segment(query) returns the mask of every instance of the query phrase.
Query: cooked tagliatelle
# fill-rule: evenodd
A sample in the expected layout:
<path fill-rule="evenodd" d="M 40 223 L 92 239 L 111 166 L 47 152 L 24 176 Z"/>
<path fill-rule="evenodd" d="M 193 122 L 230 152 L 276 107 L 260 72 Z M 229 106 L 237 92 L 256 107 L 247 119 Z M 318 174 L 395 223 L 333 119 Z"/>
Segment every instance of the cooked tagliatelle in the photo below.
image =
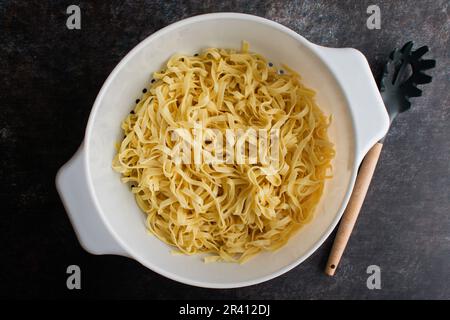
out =
<path fill-rule="evenodd" d="M 206 253 L 205 262 L 218 260 L 244 262 L 264 250 L 274 250 L 284 245 L 293 234 L 313 217 L 314 210 L 321 196 L 334 153 L 334 148 L 327 135 L 330 118 L 325 116 L 316 104 L 313 91 L 302 84 L 298 74 L 286 66 L 279 70 L 259 54 L 250 52 L 245 41 L 240 51 L 211 48 L 193 56 L 177 54 L 169 59 L 164 71 L 154 73 L 152 84 L 147 88 L 135 108 L 123 121 L 124 139 L 117 146 L 118 151 L 113 161 L 113 168 L 122 174 L 122 181 L 129 184 L 139 206 L 146 213 L 148 229 L 160 239 L 186 254 Z M 260 151 L 262 158 L 252 163 L 237 164 L 232 161 L 193 163 L 177 162 L 172 155 L 176 143 L 172 135 L 175 129 L 193 130 L 194 123 L 202 123 L 202 131 L 211 128 L 226 135 L 226 130 L 279 130 L 279 144 Z M 262 160 L 271 151 L 278 151 L 276 161 L 268 162 Z M 204 138 L 200 143 L 205 150 L 212 143 Z M 193 134 L 183 138 L 191 142 L 195 140 Z M 251 143 L 243 145 L 244 151 L 249 151 Z"/>

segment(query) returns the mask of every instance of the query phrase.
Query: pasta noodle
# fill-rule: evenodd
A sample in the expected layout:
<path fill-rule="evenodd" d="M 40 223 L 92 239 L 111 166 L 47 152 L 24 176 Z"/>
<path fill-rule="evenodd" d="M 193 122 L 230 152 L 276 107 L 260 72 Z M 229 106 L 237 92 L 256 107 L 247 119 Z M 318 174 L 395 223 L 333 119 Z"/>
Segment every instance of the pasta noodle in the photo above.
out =
<path fill-rule="evenodd" d="M 240 51 L 210 48 L 194 56 L 175 54 L 168 60 L 165 70 L 153 74 L 154 81 L 122 124 L 124 139 L 117 145 L 117 153 L 113 160 L 113 169 L 122 174 L 122 182 L 129 184 L 139 206 L 146 215 L 147 226 L 150 232 L 180 252 L 186 254 L 206 253 L 205 262 L 222 261 L 244 262 L 264 250 L 275 250 L 283 246 L 300 227 L 312 219 L 315 208 L 322 194 L 334 154 L 334 148 L 327 135 L 330 118 L 325 116 L 315 102 L 314 91 L 304 86 L 298 74 L 285 66 L 279 71 L 261 55 L 250 52 L 245 41 Z M 212 129 L 226 136 L 226 130 L 248 132 L 252 129 L 278 132 L 278 144 L 273 146 L 256 143 L 253 134 L 247 134 L 248 142 L 237 139 L 244 156 L 245 164 L 226 161 L 207 162 L 177 161 L 173 156 L 180 140 L 194 146 L 197 137 L 191 133 L 195 123 L 201 123 L 205 138 L 196 142 L 205 150 L 210 150 L 210 154 L 220 154 L 220 150 L 208 140 L 207 129 Z M 257 144 L 260 157 L 251 163 L 246 155 Z M 178 129 L 185 129 L 177 141 L 172 134 Z M 191 161 L 195 154 L 183 158 Z M 268 158 L 276 161 L 266 162 Z"/>

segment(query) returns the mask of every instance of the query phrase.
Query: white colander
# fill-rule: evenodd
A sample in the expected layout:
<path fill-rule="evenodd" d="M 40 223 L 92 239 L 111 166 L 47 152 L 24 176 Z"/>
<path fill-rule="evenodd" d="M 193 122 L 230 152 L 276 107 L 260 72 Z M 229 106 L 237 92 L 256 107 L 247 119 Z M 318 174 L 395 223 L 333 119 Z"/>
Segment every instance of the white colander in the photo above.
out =
<path fill-rule="evenodd" d="M 358 167 L 365 154 L 372 145 L 385 135 L 388 129 L 389 119 L 368 64 L 364 56 L 355 49 L 338 49 L 321 47 L 311 43 L 293 31 L 275 22 L 251 15 L 231 13 L 218 13 L 192 17 L 173 24 L 151 35 L 134 48 L 116 67 L 105 82 L 93 106 L 86 131 L 84 142 L 71 160 L 59 170 L 56 180 L 57 187 L 81 244 L 88 251 L 94 254 L 111 254 L 129 257 L 138 261 L 150 269 L 171 279 L 191 285 L 215 288 L 227 288 L 251 285 L 271 279 L 288 271 L 302 262 L 322 244 L 336 225 L 342 214 L 351 193 Z M 330 139 L 335 143 L 336 157 L 333 163 L 333 178 L 326 183 L 325 191 L 315 213 L 315 218 L 295 235 L 285 247 L 275 252 L 265 252 L 243 265 L 228 263 L 205 264 L 199 256 L 171 255 L 171 248 L 146 231 L 144 214 L 140 211 L 128 187 L 120 181 L 120 175 L 112 170 L 111 162 L 115 153 L 114 145 L 122 136 L 120 125 L 151 78 L 152 71 L 160 70 L 167 59 L 175 53 L 193 54 L 207 47 L 240 48 L 242 40 L 249 41 L 252 50 L 265 56 L 276 66 L 284 63 L 300 73 L 305 84 L 317 92 L 317 102 L 325 113 L 334 115 L 329 131 Z"/>

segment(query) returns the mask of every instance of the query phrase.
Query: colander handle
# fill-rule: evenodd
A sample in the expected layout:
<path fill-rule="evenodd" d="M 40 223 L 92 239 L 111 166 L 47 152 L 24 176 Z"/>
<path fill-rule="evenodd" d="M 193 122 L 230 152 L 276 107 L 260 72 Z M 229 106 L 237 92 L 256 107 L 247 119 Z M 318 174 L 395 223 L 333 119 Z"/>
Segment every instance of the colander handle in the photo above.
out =
<path fill-rule="evenodd" d="M 366 58 L 360 51 L 350 48 L 344 48 L 340 49 L 317 46 L 317 50 L 322 59 L 326 62 L 341 86 L 348 101 L 355 128 L 356 154 L 357 164 L 360 164 L 366 154 L 374 144 L 385 136 L 389 128 L 390 120 L 377 86 Z"/>
<path fill-rule="evenodd" d="M 56 178 L 56 187 L 76 233 L 78 239 L 83 248 L 87 251 L 93 254 L 110 254 L 128 256 L 126 252 L 110 233 L 96 208 L 88 185 L 85 162 L 85 149 L 83 143 L 74 155 L 58 172 Z"/>

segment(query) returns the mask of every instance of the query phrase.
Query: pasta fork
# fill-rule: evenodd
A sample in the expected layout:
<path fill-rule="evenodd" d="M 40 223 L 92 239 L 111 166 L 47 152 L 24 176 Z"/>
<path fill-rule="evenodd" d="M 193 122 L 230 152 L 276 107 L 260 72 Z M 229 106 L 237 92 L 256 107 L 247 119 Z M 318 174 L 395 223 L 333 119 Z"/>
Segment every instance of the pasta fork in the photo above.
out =
<path fill-rule="evenodd" d="M 410 109 L 411 105 L 410 98 L 422 96 L 422 91 L 416 86 L 419 85 L 432 82 L 432 77 L 422 72 L 434 68 L 436 64 L 435 60 L 421 58 L 430 50 L 427 46 L 421 47 L 414 51 L 412 50 L 414 45 L 412 41 L 405 44 L 400 50 L 396 49 L 390 54 L 388 62 L 385 66 L 382 78 L 380 82 L 380 92 L 389 116 L 391 125 L 397 115 Z M 341 220 L 326 267 L 325 273 L 332 276 L 335 272 L 346 246 L 357 219 L 373 175 L 381 152 L 385 137 L 384 137 L 369 150 L 361 164 L 351 197 Z"/>

